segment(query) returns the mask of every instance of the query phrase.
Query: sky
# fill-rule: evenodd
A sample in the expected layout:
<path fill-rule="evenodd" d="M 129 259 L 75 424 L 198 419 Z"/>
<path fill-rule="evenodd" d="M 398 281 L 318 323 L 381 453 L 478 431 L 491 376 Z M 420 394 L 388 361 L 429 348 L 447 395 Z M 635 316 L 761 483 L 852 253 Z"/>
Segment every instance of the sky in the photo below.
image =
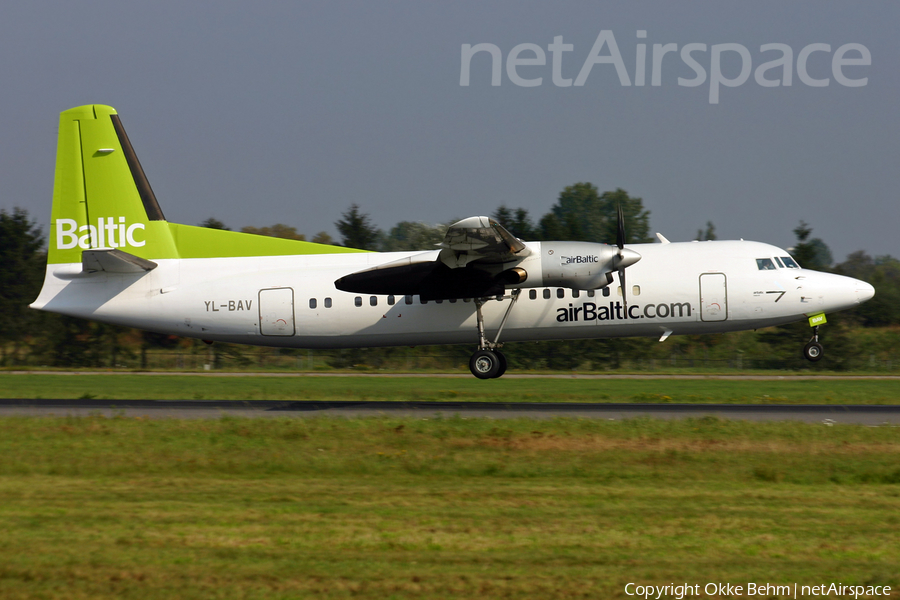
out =
<path fill-rule="evenodd" d="M 790 247 L 799 221 L 806 221 L 840 261 L 853 250 L 900 257 L 898 230 L 900 63 L 900 5 L 894 0 L 858 2 L 825 0 L 773 1 L 588 2 L 464 1 L 204 2 L 38 1 L 5 5 L 0 30 L 0 209 L 23 208 L 48 229 L 59 112 L 85 103 L 109 104 L 117 109 L 168 221 L 195 224 L 214 216 L 233 229 L 285 223 L 310 237 L 323 229 L 338 238 L 334 224 L 353 202 L 384 230 L 401 221 L 445 222 L 494 212 L 499 205 L 527 209 L 535 221 L 551 209 L 563 187 L 588 180 L 602 191 L 624 188 L 650 211 L 651 228 L 673 241 L 688 241 L 711 220 L 720 239 L 751 239 Z M 674 45 L 675 50 L 654 58 L 654 46 Z M 789 62 L 758 71 L 766 63 L 785 57 Z M 494 82 L 494 51 L 498 56 L 499 80 Z"/>

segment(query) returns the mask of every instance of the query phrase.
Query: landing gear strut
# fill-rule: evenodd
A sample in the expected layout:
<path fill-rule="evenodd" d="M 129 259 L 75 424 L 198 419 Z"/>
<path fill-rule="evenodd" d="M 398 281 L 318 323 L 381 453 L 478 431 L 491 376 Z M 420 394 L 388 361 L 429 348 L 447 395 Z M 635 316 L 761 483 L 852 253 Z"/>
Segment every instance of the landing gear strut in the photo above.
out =
<path fill-rule="evenodd" d="M 803 352 L 806 359 L 812 362 L 816 362 L 822 358 L 824 353 L 823 347 L 818 340 L 818 333 L 819 327 L 817 324 L 813 329 L 813 336 L 804 348 Z"/>
<path fill-rule="evenodd" d="M 484 298 L 475 298 L 477 324 L 479 339 L 478 349 L 472 356 L 469 362 L 470 370 L 475 377 L 482 379 L 498 378 L 506 372 L 507 366 L 506 357 L 498 350 L 502 345 L 499 341 L 503 329 L 513 307 L 516 303 L 521 290 L 516 288 L 509 297 L 511 300 L 493 342 L 489 341 L 485 334 L 482 307 L 488 300 Z"/>

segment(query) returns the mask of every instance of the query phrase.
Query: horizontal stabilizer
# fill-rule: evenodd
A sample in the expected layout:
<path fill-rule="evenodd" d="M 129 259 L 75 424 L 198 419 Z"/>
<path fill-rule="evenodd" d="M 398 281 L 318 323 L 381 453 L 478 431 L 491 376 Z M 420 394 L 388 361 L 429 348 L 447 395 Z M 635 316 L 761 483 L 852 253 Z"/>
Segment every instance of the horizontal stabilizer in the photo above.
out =
<path fill-rule="evenodd" d="M 149 271 L 157 267 L 157 263 L 136 256 L 117 249 L 107 248 L 103 249 L 85 250 L 82 254 L 82 264 L 84 272 L 93 272 L 102 271 L 112 273 L 139 273 Z"/>

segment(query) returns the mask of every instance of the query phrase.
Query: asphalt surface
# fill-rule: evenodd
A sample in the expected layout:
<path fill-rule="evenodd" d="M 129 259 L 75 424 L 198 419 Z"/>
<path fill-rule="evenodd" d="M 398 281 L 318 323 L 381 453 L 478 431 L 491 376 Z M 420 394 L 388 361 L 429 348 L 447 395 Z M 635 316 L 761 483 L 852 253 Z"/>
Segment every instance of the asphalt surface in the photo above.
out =
<path fill-rule="evenodd" d="M 15 415 L 44 416 L 88 416 L 92 415 L 178 419 L 219 418 L 225 415 L 247 417 L 286 417 L 307 418 L 324 416 L 337 417 L 396 416 L 424 418 L 525 418 L 546 419 L 562 417 L 577 418 L 619 419 L 642 417 L 666 419 L 712 416 L 725 419 L 759 421 L 800 421 L 830 425 L 838 423 L 870 425 L 900 425 L 900 405 L 782 405 L 760 404 L 696 404 L 542 403 L 436 402 L 312 401 L 89 400 L 19 399 L 0 399 L 0 417 Z"/>
<path fill-rule="evenodd" d="M 118 376 L 138 376 L 153 377 L 157 376 L 200 377 L 246 377 L 301 378 L 311 377 L 324 378 L 428 378 L 473 379 L 469 372 L 449 373 L 387 373 L 309 372 L 234 372 L 220 371 L 198 372 L 156 371 L 137 372 L 131 371 L 4 371 L 3 374 L 18 375 L 37 375 L 74 376 L 95 375 Z M 574 379 L 643 380 L 652 379 L 675 380 L 748 380 L 756 381 L 815 380 L 900 380 L 900 375 L 780 375 L 764 374 L 760 375 L 700 374 L 583 374 L 579 373 L 563 374 L 524 374 L 509 372 L 502 377 L 506 379 Z"/>

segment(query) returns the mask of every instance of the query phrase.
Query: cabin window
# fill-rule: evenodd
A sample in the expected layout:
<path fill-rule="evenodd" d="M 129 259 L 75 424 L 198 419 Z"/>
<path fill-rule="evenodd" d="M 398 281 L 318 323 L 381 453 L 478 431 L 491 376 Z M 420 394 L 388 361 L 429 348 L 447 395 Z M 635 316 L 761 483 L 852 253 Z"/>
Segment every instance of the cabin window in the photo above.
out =
<path fill-rule="evenodd" d="M 377 306 L 377 296 L 371 296 L 369 302 L 371 307 L 372 306 Z"/>
<path fill-rule="evenodd" d="M 623 295 L 623 291 L 621 286 L 617 286 L 617 296 L 621 297 Z"/>
<path fill-rule="evenodd" d="M 602 294 L 605 298 L 606 297 L 610 296 L 610 291 L 609 287 L 604 287 L 602 290 Z"/>
<path fill-rule="evenodd" d="M 427 300 L 422 299 L 421 296 L 419 298 L 420 304 L 424 305 L 427 304 Z"/>
<path fill-rule="evenodd" d="M 449 303 L 456 303 L 457 301 L 457 299 L 455 298 L 451 298 L 453 299 L 449 299 Z"/>
<path fill-rule="evenodd" d="M 576 298 L 576 299 L 580 297 L 580 291 L 578 290 L 574 290 L 573 288 L 572 293 L 572 298 Z"/>
<path fill-rule="evenodd" d="M 531 300 L 535 300 L 537 297 L 537 292 L 535 289 L 531 289 L 530 291 L 529 289 L 529 297 Z"/>
<path fill-rule="evenodd" d="M 763 258 L 759 259 L 755 259 L 759 270 L 776 270 L 776 267 L 773 261 L 769 258 Z"/>
<path fill-rule="evenodd" d="M 404 300 L 405 304 L 408 305 L 412 305 L 413 303 L 413 296 L 411 295 L 405 295 Z"/>
<path fill-rule="evenodd" d="M 782 260 L 787 268 L 795 268 L 799 269 L 800 268 L 798 264 L 790 257 L 782 257 Z"/>
<path fill-rule="evenodd" d="M 641 292 L 641 289 L 639 285 L 634 285 L 632 289 L 632 295 L 635 296 L 639 296 Z"/>
<path fill-rule="evenodd" d="M 549 289 L 545 288 L 543 291 L 543 298 L 546 299 L 550 299 L 551 297 L 551 292 Z"/>
<path fill-rule="evenodd" d="M 444 299 L 438 299 L 434 301 L 438 304 L 442 304 L 443 300 Z"/>
<path fill-rule="evenodd" d="M 563 299 L 565 296 L 565 290 L 562 288 L 558 288 L 557 291 L 557 298 Z"/>
<path fill-rule="evenodd" d="M 324 304 L 325 308 L 331 308 L 332 306 L 332 299 L 329 297 L 328 297 L 324 299 Z"/>
<path fill-rule="evenodd" d="M 587 292 L 587 296 L 591 298 L 595 297 L 595 290 L 588 290 Z"/>
<path fill-rule="evenodd" d="M 317 300 L 314 298 L 310 298 L 309 301 L 309 308 L 311 309 L 315 309 L 317 306 Z"/>
<path fill-rule="evenodd" d="M 362 299 L 360 296 L 356 296 L 354 300 L 354 303 L 356 307 L 361 307 L 362 305 Z"/>
<path fill-rule="evenodd" d="M 389 306 L 393 306 L 395 303 L 395 296 L 393 295 L 389 295 L 387 299 L 387 302 Z"/>

